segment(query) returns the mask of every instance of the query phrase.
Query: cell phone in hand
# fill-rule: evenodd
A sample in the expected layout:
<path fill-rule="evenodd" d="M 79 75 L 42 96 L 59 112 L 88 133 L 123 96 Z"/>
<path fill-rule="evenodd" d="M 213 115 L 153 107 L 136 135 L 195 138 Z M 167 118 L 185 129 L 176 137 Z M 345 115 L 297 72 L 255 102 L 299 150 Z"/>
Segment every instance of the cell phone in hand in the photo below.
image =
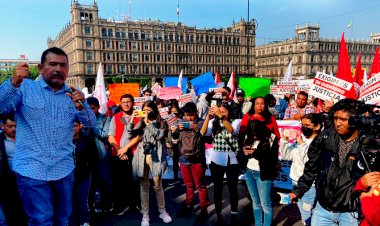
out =
<path fill-rule="evenodd" d="M 191 128 L 190 127 L 190 122 L 182 122 L 183 127 L 187 129 Z"/>
<path fill-rule="evenodd" d="M 258 145 L 259 145 L 260 141 L 256 140 L 257 141 L 254 141 L 253 145 L 250 147 L 253 149 L 257 149 Z"/>

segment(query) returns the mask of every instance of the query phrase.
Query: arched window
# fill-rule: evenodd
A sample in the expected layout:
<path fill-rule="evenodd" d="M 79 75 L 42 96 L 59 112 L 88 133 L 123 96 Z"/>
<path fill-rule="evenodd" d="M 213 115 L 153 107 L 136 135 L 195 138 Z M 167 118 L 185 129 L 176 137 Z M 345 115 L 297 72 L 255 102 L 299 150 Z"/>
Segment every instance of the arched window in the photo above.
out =
<path fill-rule="evenodd" d="M 109 37 L 113 37 L 113 31 L 110 27 L 110 29 L 108 29 L 108 35 Z"/>
<path fill-rule="evenodd" d="M 102 37 L 107 37 L 107 32 L 106 28 L 102 28 Z"/>
<path fill-rule="evenodd" d="M 116 38 L 120 38 L 120 30 L 118 29 L 117 28 L 115 33 L 116 37 Z"/>

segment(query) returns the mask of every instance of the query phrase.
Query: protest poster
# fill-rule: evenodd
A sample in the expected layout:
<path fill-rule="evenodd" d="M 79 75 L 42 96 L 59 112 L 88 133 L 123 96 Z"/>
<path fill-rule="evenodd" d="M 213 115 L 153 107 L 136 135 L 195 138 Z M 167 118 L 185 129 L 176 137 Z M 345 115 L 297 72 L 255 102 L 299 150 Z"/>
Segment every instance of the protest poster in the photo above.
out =
<path fill-rule="evenodd" d="M 239 78 L 239 87 L 245 91 L 245 97 L 250 97 L 254 98 L 260 96 L 264 96 L 268 94 L 269 94 L 270 90 L 271 81 L 270 79 L 262 78 Z"/>
<path fill-rule="evenodd" d="M 376 104 L 376 105 L 380 104 L 380 73 L 377 74 L 373 76 L 364 84 L 362 86 L 360 89 L 360 93 L 359 100 L 363 101 L 368 104 Z"/>
<path fill-rule="evenodd" d="M 274 186 L 280 188 L 288 189 L 292 189 L 292 181 L 289 175 L 290 173 L 290 169 L 292 162 L 293 161 L 283 160 L 280 155 L 278 159 L 281 159 L 280 163 L 281 163 L 281 168 L 274 182 Z M 300 122 L 295 120 L 277 120 L 277 122 L 280 134 L 284 133 L 288 135 L 289 137 L 289 143 L 291 143 L 295 141 L 298 135 L 302 134 L 301 129 Z"/>
<path fill-rule="evenodd" d="M 114 84 L 109 84 L 108 88 L 109 92 L 109 100 L 111 100 L 115 102 L 116 103 L 120 103 L 120 97 L 125 94 L 130 94 L 134 97 L 138 97 L 140 96 L 139 91 L 140 85 L 137 83 L 118 83 Z"/>
<path fill-rule="evenodd" d="M 178 100 L 178 104 L 181 109 L 186 103 L 194 101 L 193 100 L 192 101 L 193 97 L 191 93 L 188 94 L 185 94 L 177 97 L 176 99 Z"/>
<path fill-rule="evenodd" d="M 216 84 L 213 77 L 211 72 L 208 72 L 195 78 L 190 80 L 190 82 L 192 85 L 196 95 L 198 96 L 202 93 L 206 93 L 209 89 L 210 88 L 215 88 L 216 86 Z"/>
<path fill-rule="evenodd" d="M 299 82 L 295 80 L 291 81 L 277 81 L 277 85 L 282 86 L 298 86 Z"/>
<path fill-rule="evenodd" d="M 284 97 L 284 95 L 279 92 L 280 90 L 279 91 L 279 86 L 277 85 L 271 85 L 270 88 L 270 94 L 272 94 L 276 99 L 280 99 Z"/>
<path fill-rule="evenodd" d="M 152 100 L 152 97 L 148 96 L 149 97 L 138 97 L 134 98 L 134 106 L 139 106 L 141 107 L 145 101 L 150 100 Z"/>
<path fill-rule="evenodd" d="M 165 100 L 175 99 L 179 96 L 183 94 L 182 90 L 178 87 L 176 86 L 174 87 L 164 87 L 160 89 L 157 95 L 158 98 Z"/>
<path fill-rule="evenodd" d="M 222 93 L 218 91 L 216 91 L 212 98 L 213 99 L 222 99 Z M 217 87 L 215 88 L 211 88 L 210 87 L 209 92 L 217 90 L 221 88 L 222 87 Z"/>
<path fill-rule="evenodd" d="M 323 100 L 327 100 L 332 99 L 335 103 L 342 99 L 344 99 L 346 95 L 350 91 L 353 84 L 341 79 L 334 77 L 330 75 L 319 72 L 318 72 L 314 79 L 313 83 L 311 86 L 309 94 L 315 97 L 319 98 Z"/>
<path fill-rule="evenodd" d="M 173 114 L 169 114 L 163 117 L 163 119 L 165 119 L 170 129 L 171 126 L 179 126 L 177 125 L 183 121 L 175 115 Z"/>
<path fill-rule="evenodd" d="M 292 162 L 292 161 L 285 160 L 281 160 L 280 162 L 281 166 L 278 172 L 276 179 L 274 180 L 274 184 L 273 186 L 278 188 L 287 189 L 291 190 L 293 186 L 292 185 L 292 180 L 289 175 L 290 175 L 290 169 Z"/>
<path fill-rule="evenodd" d="M 178 79 L 180 78 L 176 77 L 164 77 L 164 83 L 165 87 L 171 87 L 178 86 Z M 182 77 L 182 91 L 183 93 L 187 93 L 187 87 L 188 79 L 186 77 Z"/>
<path fill-rule="evenodd" d="M 152 87 L 151 89 L 153 94 L 154 94 L 156 97 L 158 93 L 161 88 L 163 88 L 159 85 L 160 84 L 156 82 Z"/>
<path fill-rule="evenodd" d="M 168 107 L 165 107 L 158 109 L 160 116 L 163 118 L 167 115 L 169 114 L 169 108 Z"/>

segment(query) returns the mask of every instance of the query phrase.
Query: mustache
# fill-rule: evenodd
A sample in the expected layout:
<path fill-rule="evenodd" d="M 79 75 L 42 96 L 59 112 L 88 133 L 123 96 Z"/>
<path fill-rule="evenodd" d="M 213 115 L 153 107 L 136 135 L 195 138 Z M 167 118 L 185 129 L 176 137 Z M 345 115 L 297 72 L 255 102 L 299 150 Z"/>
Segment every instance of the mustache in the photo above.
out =
<path fill-rule="evenodd" d="M 53 73 L 51 77 L 52 78 L 57 78 L 64 79 L 64 74 L 62 73 Z"/>

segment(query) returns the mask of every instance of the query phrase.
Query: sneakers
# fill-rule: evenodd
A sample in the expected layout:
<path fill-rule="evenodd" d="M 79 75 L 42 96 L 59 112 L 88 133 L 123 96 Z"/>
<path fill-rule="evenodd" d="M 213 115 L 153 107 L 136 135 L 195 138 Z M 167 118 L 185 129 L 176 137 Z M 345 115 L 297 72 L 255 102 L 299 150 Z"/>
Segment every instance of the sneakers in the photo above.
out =
<path fill-rule="evenodd" d="M 141 222 L 141 226 L 149 226 L 150 225 L 149 221 L 150 221 L 149 215 L 143 215 L 142 221 Z"/>
<path fill-rule="evenodd" d="M 162 213 L 158 216 L 163 220 L 164 223 L 168 223 L 172 222 L 172 219 L 166 211 Z"/>

